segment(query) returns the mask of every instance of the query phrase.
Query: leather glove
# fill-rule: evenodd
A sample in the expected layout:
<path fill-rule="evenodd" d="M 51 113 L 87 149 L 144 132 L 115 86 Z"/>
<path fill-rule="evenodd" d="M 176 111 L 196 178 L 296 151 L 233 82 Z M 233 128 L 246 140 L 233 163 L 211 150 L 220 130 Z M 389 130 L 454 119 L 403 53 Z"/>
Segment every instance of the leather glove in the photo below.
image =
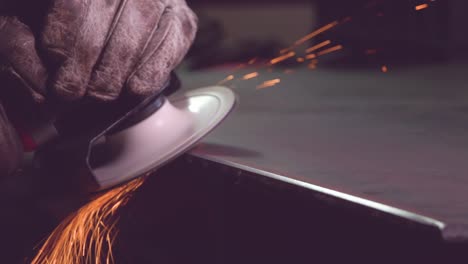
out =
<path fill-rule="evenodd" d="M 61 98 L 77 99 L 86 95 L 103 100 L 114 100 L 122 93 L 122 89 L 133 95 L 147 95 L 160 89 L 169 74 L 181 60 L 186 53 L 194 38 L 196 30 L 196 17 L 183 0 L 108 0 L 104 1 L 86 0 L 54 0 L 51 6 L 41 36 L 41 46 L 48 64 L 54 64 L 56 69 L 51 77 L 51 89 Z"/>
<path fill-rule="evenodd" d="M 0 72 L 7 71 L 22 82 L 36 102 L 41 102 L 52 94 L 62 100 L 90 97 L 107 101 L 117 99 L 123 92 L 131 95 L 144 96 L 159 90 L 171 72 L 183 58 L 194 39 L 197 26 L 197 18 L 183 0 L 108 0 L 104 1 L 82 0 L 47 0 L 48 9 L 41 20 L 24 18 L 24 12 L 12 11 L 19 8 L 10 8 L 5 13 L 0 2 Z M 10 14 L 14 12 L 21 13 L 21 22 Z M 37 6 L 37 0 L 23 0 L 19 3 L 31 1 Z M 37 26 L 37 21 L 44 21 L 42 26 Z"/>
<path fill-rule="evenodd" d="M 0 97 L 8 112 L 23 117 L 31 116 L 36 103 L 46 102 L 51 98 L 57 98 L 61 101 L 79 99 L 86 97 L 107 101 L 116 99 L 123 94 L 138 96 L 148 95 L 160 90 L 171 72 L 184 57 L 195 36 L 197 19 L 184 0 L 108 0 L 104 1 L 82 0 L 47 0 L 47 7 L 42 19 L 31 19 L 23 13 L 16 18 L 13 7 L 5 13 L 7 2 L 0 3 Z M 19 146 L 2 108 L 2 119 L 0 123 L 0 163 L 6 162 L 15 156 L 7 157 L 7 153 L 16 153 Z M 0 176 L 6 171 L 11 171 L 10 166 L 17 164 L 18 160 L 12 160 L 8 165 L 0 164 Z M 36 6 L 46 0 L 21 0 L 22 4 L 29 1 Z M 40 26 L 36 21 L 42 21 Z"/>

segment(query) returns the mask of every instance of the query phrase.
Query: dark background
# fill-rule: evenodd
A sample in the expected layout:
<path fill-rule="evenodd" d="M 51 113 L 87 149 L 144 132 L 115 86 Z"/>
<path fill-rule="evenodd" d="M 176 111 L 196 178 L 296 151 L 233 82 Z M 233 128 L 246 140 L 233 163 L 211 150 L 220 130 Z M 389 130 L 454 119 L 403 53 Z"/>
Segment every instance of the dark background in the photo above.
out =
<path fill-rule="evenodd" d="M 279 49 L 287 47 L 297 39 L 311 31 L 332 21 L 352 15 L 352 21 L 336 28 L 316 38 L 313 42 L 329 39 L 344 46 L 346 50 L 340 55 L 327 60 L 327 64 L 335 65 L 370 66 L 382 63 L 390 63 L 401 65 L 467 60 L 468 56 L 468 38 L 465 27 L 468 23 L 466 13 L 468 2 L 461 0 L 356 0 L 292 1 L 222 1 L 197 0 L 189 2 L 198 14 L 201 22 L 200 31 L 192 55 L 195 59 L 194 65 L 201 67 L 221 63 L 244 60 L 250 56 L 259 56 L 270 57 L 276 55 Z M 419 11 L 414 10 L 416 5 L 428 3 L 429 8 Z M 273 26 L 278 28 L 278 34 L 268 34 Z M 370 56 L 365 52 L 370 49 L 377 50 L 376 54 Z M 254 12 L 256 16 L 249 16 L 248 12 Z"/>

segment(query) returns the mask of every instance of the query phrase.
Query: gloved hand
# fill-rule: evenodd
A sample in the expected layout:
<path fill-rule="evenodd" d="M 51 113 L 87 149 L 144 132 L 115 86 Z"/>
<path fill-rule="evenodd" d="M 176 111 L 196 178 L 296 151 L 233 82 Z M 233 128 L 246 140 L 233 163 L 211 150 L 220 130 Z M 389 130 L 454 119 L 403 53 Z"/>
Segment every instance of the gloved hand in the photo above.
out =
<path fill-rule="evenodd" d="M 0 97 L 9 112 L 23 112 L 25 116 L 32 112 L 28 105 L 20 104 L 9 98 L 18 98 L 22 101 L 40 103 L 47 103 L 49 98 L 57 98 L 62 101 L 75 100 L 86 97 L 107 101 L 116 99 L 123 94 L 142 96 L 148 95 L 160 90 L 171 72 L 183 58 L 194 38 L 196 30 L 196 17 L 186 4 L 185 0 L 108 0 L 104 1 L 82 0 L 24 0 L 19 2 L 34 1 L 34 5 L 47 1 L 47 10 L 42 19 L 34 20 L 25 19 L 24 14 L 18 19 L 10 12 L 4 14 L 0 2 L 0 86 Z M 9 138 L 10 127 L 3 121 L 0 125 L 0 137 Z M 7 140 L 0 143 L 0 148 L 4 149 L 8 145 Z M 0 160 L 6 160 L 4 153 L 0 153 Z M 42 21 L 41 26 L 30 21 Z"/>
<path fill-rule="evenodd" d="M 58 67 L 51 77 L 51 88 L 59 97 L 75 99 L 86 95 L 104 100 L 111 100 L 117 98 L 121 93 L 123 88 L 132 95 L 146 95 L 160 89 L 172 69 L 180 62 L 194 39 L 196 28 L 196 17 L 186 5 L 185 0 L 110 0 L 104 1 L 82 0 L 54 0 L 44 26 L 41 43 L 45 53 L 45 58 Z"/>
<path fill-rule="evenodd" d="M 48 90 L 45 87 L 45 82 L 29 83 L 36 100 L 40 101 L 51 92 L 61 99 L 76 99 L 88 96 L 104 100 L 114 100 L 124 91 L 136 95 L 147 95 L 161 88 L 170 71 L 180 62 L 193 40 L 196 30 L 196 17 L 187 6 L 184 0 L 111 0 L 103 1 L 81 0 L 52 0 L 43 20 L 44 26 L 30 25 L 36 32 L 27 32 L 29 28 L 10 18 L 4 18 L 4 27 L 9 32 L 3 32 L 1 42 L 10 42 L 0 50 L 6 61 L 20 68 L 23 72 L 19 74 L 27 81 L 32 78 L 47 79 L 43 74 L 48 73 Z M 28 43 L 21 43 L 20 38 L 28 39 Z M 22 27 L 22 34 L 13 34 Z M 28 44 L 27 47 L 19 47 L 20 44 Z M 18 51 L 12 53 L 12 49 Z"/>

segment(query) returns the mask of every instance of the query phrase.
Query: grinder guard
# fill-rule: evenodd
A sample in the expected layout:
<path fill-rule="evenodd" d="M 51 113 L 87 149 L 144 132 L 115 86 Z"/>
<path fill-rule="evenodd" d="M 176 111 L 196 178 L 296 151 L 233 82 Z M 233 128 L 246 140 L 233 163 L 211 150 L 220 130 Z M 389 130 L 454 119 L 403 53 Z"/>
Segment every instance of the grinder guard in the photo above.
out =
<path fill-rule="evenodd" d="M 69 114 L 54 124 L 60 135 L 46 144 L 35 153 L 33 165 L 40 175 L 39 189 L 45 192 L 55 192 L 59 189 L 66 193 L 73 192 L 86 193 L 104 190 L 151 172 L 190 148 L 224 119 L 234 106 L 235 102 L 235 94 L 230 90 L 223 87 L 210 87 L 190 91 L 182 95 L 176 96 L 174 107 L 165 96 L 164 92 L 158 93 L 139 102 L 130 102 L 106 105 L 106 107 L 95 109 L 94 105 L 89 106 L 86 112 L 94 115 L 83 117 L 83 114 Z M 166 87 L 164 91 L 177 89 L 179 82 L 173 77 L 170 83 Z M 199 112 L 205 105 L 209 108 L 205 113 Z M 121 149 L 127 140 L 130 148 Z M 162 150 L 158 148 L 158 142 L 163 141 Z M 145 133 L 149 142 L 139 136 L 144 134 Z M 167 131 L 159 131 L 165 129 L 160 125 L 166 125 Z M 153 135 L 164 138 L 148 138 Z M 117 162 L 111 163 L 114 155 Z M 123 161 L 119 161 L 119 155 L 123 156 Z M 215 100 L 206 100 L 207 96 Z M 108 137 L 111 145 L 106 143 Z M 87 124 L 81 124 L 85 119 Z"/>

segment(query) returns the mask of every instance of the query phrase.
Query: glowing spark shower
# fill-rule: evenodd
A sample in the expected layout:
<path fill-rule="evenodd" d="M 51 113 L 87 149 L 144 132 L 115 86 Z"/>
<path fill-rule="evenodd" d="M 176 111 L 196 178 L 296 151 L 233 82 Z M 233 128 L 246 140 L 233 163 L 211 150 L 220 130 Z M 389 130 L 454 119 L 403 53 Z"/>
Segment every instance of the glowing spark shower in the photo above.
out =
<path fill-rule="evenodd" d="M 302 44 L 318 35 L 331 29 L 339 24 L 338 20 L 333 22 L 328 24 L 316 30 L 300 39 L 295 42 L 296 47 L 297 46 Z"/>
<path fill-rule="evenodd" d="M 87 204 L 82 207 L 59 224 L 47 239 L 32 262 L 32 264 L 91 263 L 97 264 L 104 263 L 113 263 L 112 245 L 116 235 L 116 225 L 117 221 L 116 216 L 119 208 L 126 204 L 133 193 L 143 184 L 145 177 L 141 177 L 126 184 L 115 188 L 102 194 Z"/>

